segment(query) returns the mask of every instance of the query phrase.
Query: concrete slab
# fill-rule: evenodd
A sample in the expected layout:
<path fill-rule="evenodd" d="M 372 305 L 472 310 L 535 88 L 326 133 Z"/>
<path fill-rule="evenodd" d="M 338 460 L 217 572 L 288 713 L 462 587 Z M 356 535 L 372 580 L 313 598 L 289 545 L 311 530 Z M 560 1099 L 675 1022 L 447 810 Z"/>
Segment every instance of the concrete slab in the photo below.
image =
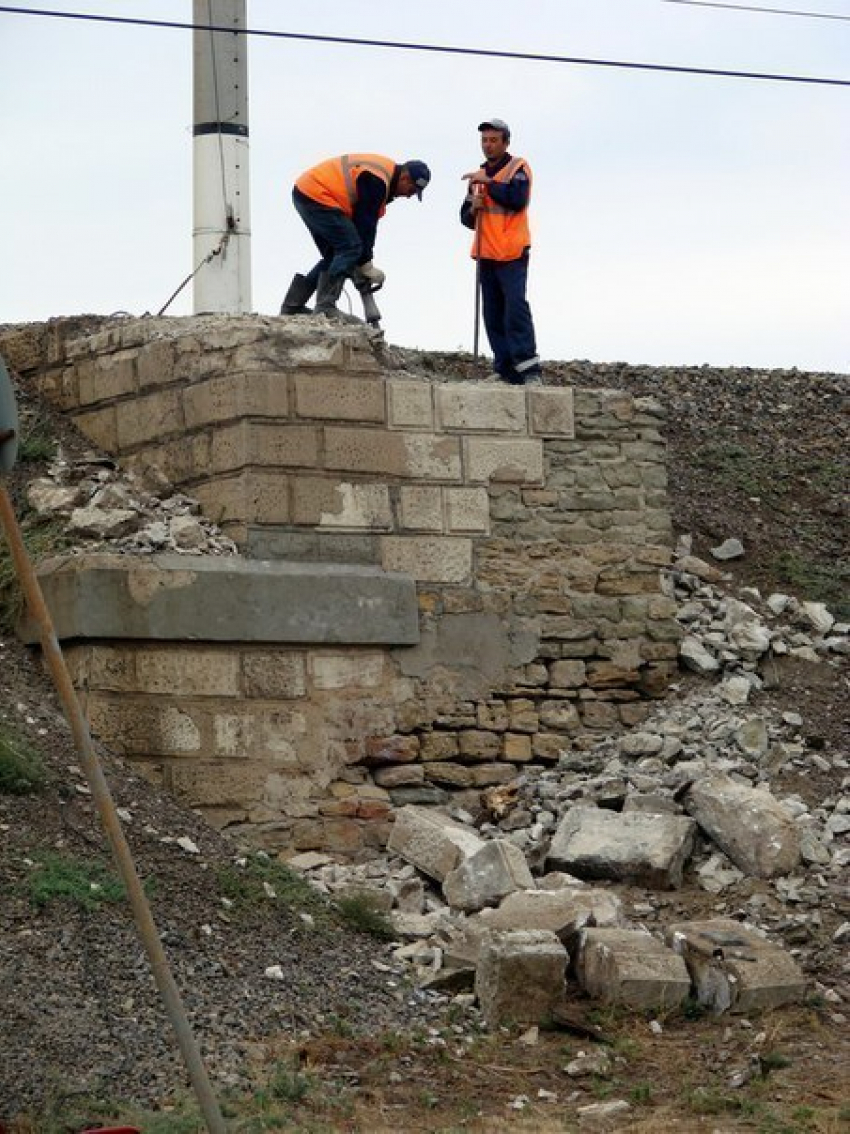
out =
<path fill-rule="evenodd" d="M 418 613 L 414 581 L 408 576 L 365 566 L 347 566 L 325 563 L 290 563 L 196 556 L 160 555 L 143 558 L 92 554 L 48 560 L 39 567 L 39 579 L 60 640 L 90 638 L 312 643 L 358 645 L 413 645 L 419 642 Z M 39 639 L 32 621 L 25 618 L 18 631 L 26 643 Z"/>

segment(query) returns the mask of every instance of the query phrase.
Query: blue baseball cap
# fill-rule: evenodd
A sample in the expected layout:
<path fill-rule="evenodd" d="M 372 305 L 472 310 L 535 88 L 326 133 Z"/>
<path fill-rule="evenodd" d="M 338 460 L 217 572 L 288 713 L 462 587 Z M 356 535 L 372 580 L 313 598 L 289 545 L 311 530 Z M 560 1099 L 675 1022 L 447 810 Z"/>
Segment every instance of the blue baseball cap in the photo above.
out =
<path fill-rule="evenodd" d="M 428 165 L 419 159 L 413 159 L 404 162 L 400 168 L 407 172 L 413 182 L 416 189 L 416 195 L 421 201 L 423 191 L 428 185 L 431 178 L 431 174 Z"/>

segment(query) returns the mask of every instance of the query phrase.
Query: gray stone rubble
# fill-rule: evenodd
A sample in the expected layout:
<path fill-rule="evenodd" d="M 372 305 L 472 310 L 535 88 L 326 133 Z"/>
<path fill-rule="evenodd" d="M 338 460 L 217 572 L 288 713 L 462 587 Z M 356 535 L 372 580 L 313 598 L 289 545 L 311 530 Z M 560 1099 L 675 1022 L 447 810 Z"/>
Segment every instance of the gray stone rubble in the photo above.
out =
<path fill-rule="evenodd" d="M 729 580 L 682 545 L 664 583 L 685 628 L 680 662 L 706 679 L 681 683 L 634 731 L 563 753 L 556 767 L 538 767 L 490 794 L 491 810 L 482 814 L 409 805 L 400 809 L 386 855 L 362 864 L 340 864 L 323 855 L 298 855 L 289 863 L 330 894 L 355 884 L 384 899 L 399 938 L 395 956 L 423 987 L 449 994 L 465 1004 L 474 993 L 486 1023 L 543 1023 L 571 989 L 641 1010 L 674 1007 L 690 995 L 712 1013 L 760 1011 L 799 1001 L 811 990 L 802 970 L 805 950 L 777 943 L 776 933 L 821 924 L 821 895 L 840 888 L 850 865 L 850 754 L 838 751 L 828 758 L 807 747 L 800 732 L 802 715 L 754 707 L 772 659 L 790 655 L 818 665 L 835 665 L 848 650 L 850 625 L 838 623 L 824 605 L 744 588 L 734 598 L 718 585 Z M 796 795 L 776 796 L 770 787 L 781 771 L 838 771 L 842 789 L 811 807 Z M 684 888 L 702 892 L 715 914 L 699 922 L 664 920 L 662 894 Z M 839 1009 L 850 999 L 850 980 L 841 988 L 816 990 Z M 836 931 L 835 941 L 850 936 L 847 922 Z"/>

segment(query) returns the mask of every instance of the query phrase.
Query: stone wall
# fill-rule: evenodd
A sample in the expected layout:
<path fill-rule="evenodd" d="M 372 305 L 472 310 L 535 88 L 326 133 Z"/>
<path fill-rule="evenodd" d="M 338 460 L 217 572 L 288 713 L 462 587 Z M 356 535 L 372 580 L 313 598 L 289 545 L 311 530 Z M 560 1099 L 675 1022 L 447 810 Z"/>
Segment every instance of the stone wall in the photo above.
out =
<path fill-rule="evenodd" d="M 87 334 L 49 335 L 36 361 L 21 366 L 44 395 L 68 412 L 83 433 L 132 468 L 154 466 L 198 500 L 252 558 L 292 563 L 353 565 L 406 575 L 416 583 L 419 642 L 386 641 L 377 649 L 285 635 L 263 646 L 235 634 L 227 643 L 113 643 L 75 626 L 74 664 L 97 730 L 222 823 L 253 823 L 269 840 L 299 848 L 379 838 L 390 805 L 445 801 L 450 791 L 467 803 L 485 786 L 506 782 L 531 763 L 548 763 L 597 734 L 638 723 L 675 669 L 677 625 L 658 578 L 670 555 L 661 411 L 656 402 L 613 391 L 531 388 L 424 378 L 391 368 L 361 328 L 320 326 L 309 320 L 205 317 L 192 319 L 121 321 Z M 274 693 L 248 676 L 280 670 L 302 674 L 297 686 Z M 183 680 L 147 679 L 163 665 Z M 316 610 L 311 626 L 333 621 L 333 610 Z M 223 669 L 230 675 L 225 690 L 212 677 Z"/>

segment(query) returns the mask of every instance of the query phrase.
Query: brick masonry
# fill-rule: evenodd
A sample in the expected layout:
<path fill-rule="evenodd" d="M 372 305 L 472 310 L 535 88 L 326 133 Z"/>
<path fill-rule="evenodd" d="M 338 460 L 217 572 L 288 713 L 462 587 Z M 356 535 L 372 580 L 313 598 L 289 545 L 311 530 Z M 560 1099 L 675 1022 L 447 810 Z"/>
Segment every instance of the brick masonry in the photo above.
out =
<path fill-rule="evenodd" d="M 659 570 L 670 561 L 670 531 L 661 409 L 654 401 L 607 390 L 514 387 L 417 377 L 386 367 L 361 328 L 320 325 L 307 319 L 209 317 L 129 320 L 86 326 L 51 324 L 19 335 L 10 352 L 27 378 L 94 442 L 132 467 L 157 466 L 254 558 L 375 566 L 411 576 L 417 586 L 420 644 L 370 649 L 309 644 L 83 642 L 70 651 L 96 734 L 134 758 L 219 825 L 250 829 L 270 846 L 327 847 L 354 853 L 369 841 L 382 841 L 393 806 L 414 802 L 473 801 L 481 791 L 605 732 L 639 723 L 675 670 L 678 632 L 672 603 L 660 591 Z"/>

